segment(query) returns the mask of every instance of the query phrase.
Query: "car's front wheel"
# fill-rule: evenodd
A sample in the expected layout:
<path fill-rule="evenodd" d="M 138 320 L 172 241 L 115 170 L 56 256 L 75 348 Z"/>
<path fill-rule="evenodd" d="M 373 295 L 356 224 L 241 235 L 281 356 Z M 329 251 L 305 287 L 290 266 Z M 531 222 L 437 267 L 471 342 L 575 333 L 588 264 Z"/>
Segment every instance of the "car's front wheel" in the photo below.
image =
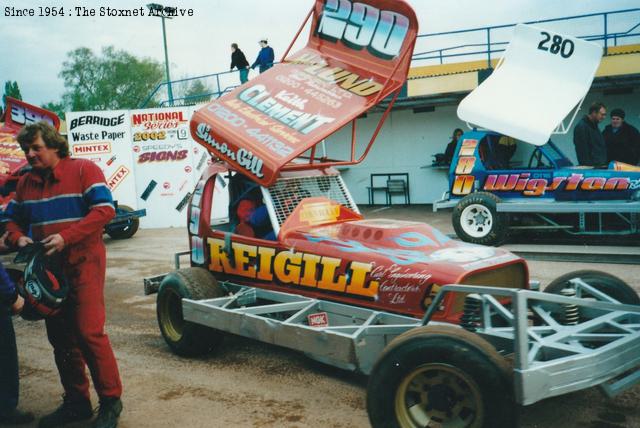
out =
<path fill-rule="evenodd" d="M 506 240 L 508 233 L 508 214 L 497 212 L 497 204 L 501 201 L 498 197 L 492 194 L 484 192 L 477 192 L 466 196 L 457 204 L 453 211 L 452 220 L 454 228 L 458 237 L 464 241 L 484 245 L 492 245 L 496 246 L 501 244 Z"/>

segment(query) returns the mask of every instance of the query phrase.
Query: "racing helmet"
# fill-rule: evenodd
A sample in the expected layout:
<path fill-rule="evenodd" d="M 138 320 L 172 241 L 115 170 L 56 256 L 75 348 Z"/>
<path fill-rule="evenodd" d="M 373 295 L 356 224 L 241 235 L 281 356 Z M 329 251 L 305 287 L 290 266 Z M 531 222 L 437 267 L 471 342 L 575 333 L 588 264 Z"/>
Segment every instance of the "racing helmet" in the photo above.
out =
<path fill-rule="evenodd" d="M 15 262 L 25 261 L 26 265 L 22 277 L 15 282 L 18 293 L 25 299 L 25 306 L 21 314 L 22 318 L 28 320 L 37 320 L 57 314 L 60 310 L 69 292 L 69 287 L 62 274 L 58 273 L 44 253 L 44 246 L 39 242 L 25 247 L 17 254 Z"/>

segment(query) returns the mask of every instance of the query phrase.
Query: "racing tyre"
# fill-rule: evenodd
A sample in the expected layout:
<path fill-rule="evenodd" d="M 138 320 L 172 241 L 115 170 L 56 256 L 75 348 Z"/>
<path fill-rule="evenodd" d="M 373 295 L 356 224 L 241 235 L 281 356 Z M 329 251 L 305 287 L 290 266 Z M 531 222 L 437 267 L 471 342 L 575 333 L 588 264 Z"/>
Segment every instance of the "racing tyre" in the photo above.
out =
<path fill-rule="evenodd" d="M 508 225 L 509 221 L 507 213 L 498 213 L 496 207 L 500 199 L 496 196 L 490 193 L 482 192 L 476 192 L 464 197 L 455 207 L 453 211 L 452 218 L 453 226 L 457 235 L 464 241 L 477 244 L 498 246 L 506 240 L 508 233 Z"/>
<path fill-rule="evenodd" d="M 112 226 L 108 224 L 105 228 L 106 233 L 113 239 L 128 239 L 132 237 L 137 231 L 139 227 L 139 218 L 131 218 L 127 222 L 118 224 Z M 118 205 L 118 211 L 123 211 L 127 213 L 135 211 L 131 207 L 124 205 Z"/>
<path fill-rule="evenodd" d="M 157 297 L 157 317 L 160 330 L 164 339 L 173 352 L 178 355 L 188 357 L 203 355 L 217 347 L 223 339 L 223 333 L 219 331 L 197 324 L 185 321 L 183 317 L 182 306 L 182 298 L 197 300 L 208 299 L 225 296 L 224 291 L 210 272 L 202 268 L 193 267 L 177 270 L 169 274 L 162 280 Z"/>
<path fill-rule="evenodd" d="M 367 408 L 370 421 L 374 428 L 413 428 L 431 426 L 480 428 L 503 428 L 515 426 L 516 413 L 511 390 L 511 371 L 505 359 L 499 355 L 493 346 L 476 334 L 451 326 L 428 326 L 416 328 L 399 336 L 387 346 L 377 361 L 370 376 L 367 391 Z"/>
<path fill-rule="evenodd" d="M 576 288 L 569 281 L 573 279 L 579 278 L 589 285 L 615 299 L 621 303 L 627 304 L 640 305 L 640 297 L 631 286 L 616 276 L 603 272 L 592 270 L 579 270 L 562 275 L 550 283 L 544 290 L 544 292 L 555 294 L 560 294 L 564 288 Z M 581 297 L 589 297 L 588 294 L 583 293 Z"/>

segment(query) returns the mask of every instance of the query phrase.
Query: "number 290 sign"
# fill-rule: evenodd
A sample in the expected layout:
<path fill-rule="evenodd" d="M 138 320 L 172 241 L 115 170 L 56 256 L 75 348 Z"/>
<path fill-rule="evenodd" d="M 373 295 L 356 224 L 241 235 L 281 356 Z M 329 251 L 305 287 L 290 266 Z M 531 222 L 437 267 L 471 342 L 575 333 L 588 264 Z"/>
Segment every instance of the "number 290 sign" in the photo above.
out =
<path fill-rule="evenodd" d="M 403 15 L 393 11 L 379 9 L 371 5 L 349 0 L 325 0 L 325 4 L 315 33 L 323 39 L 335 42 L 340 41 L 352 49 L 359 50 L 365 48 L 374 56 L 387 60 L 393 59 L 399 55 L 409 28 L 409 19 Z"/>

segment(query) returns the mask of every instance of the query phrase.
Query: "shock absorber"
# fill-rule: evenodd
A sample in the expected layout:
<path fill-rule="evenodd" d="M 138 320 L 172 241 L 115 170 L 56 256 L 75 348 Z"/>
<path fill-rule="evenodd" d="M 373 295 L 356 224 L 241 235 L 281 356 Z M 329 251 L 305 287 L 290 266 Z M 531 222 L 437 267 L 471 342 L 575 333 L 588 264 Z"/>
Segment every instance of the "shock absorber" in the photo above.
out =
<path fill-rule="evenodd" d="M 482 299 L 480 295 L 473 293 L 465 296 L 464 311 L 461 317 L 461 326 L 465 329 L 471 332 L 475 332 L 482 325 L 481 321 Z"/>
<path fill-rule="evenodd" d="M 564 317 L 565 325 L 578 325 L 580 318 L 579 309 L 577 305 L 573 304 L 564 304 Z M 561 290 L 561 295 L 569 297 L 576 297 L 576 289 L 568 287 Z"/>

